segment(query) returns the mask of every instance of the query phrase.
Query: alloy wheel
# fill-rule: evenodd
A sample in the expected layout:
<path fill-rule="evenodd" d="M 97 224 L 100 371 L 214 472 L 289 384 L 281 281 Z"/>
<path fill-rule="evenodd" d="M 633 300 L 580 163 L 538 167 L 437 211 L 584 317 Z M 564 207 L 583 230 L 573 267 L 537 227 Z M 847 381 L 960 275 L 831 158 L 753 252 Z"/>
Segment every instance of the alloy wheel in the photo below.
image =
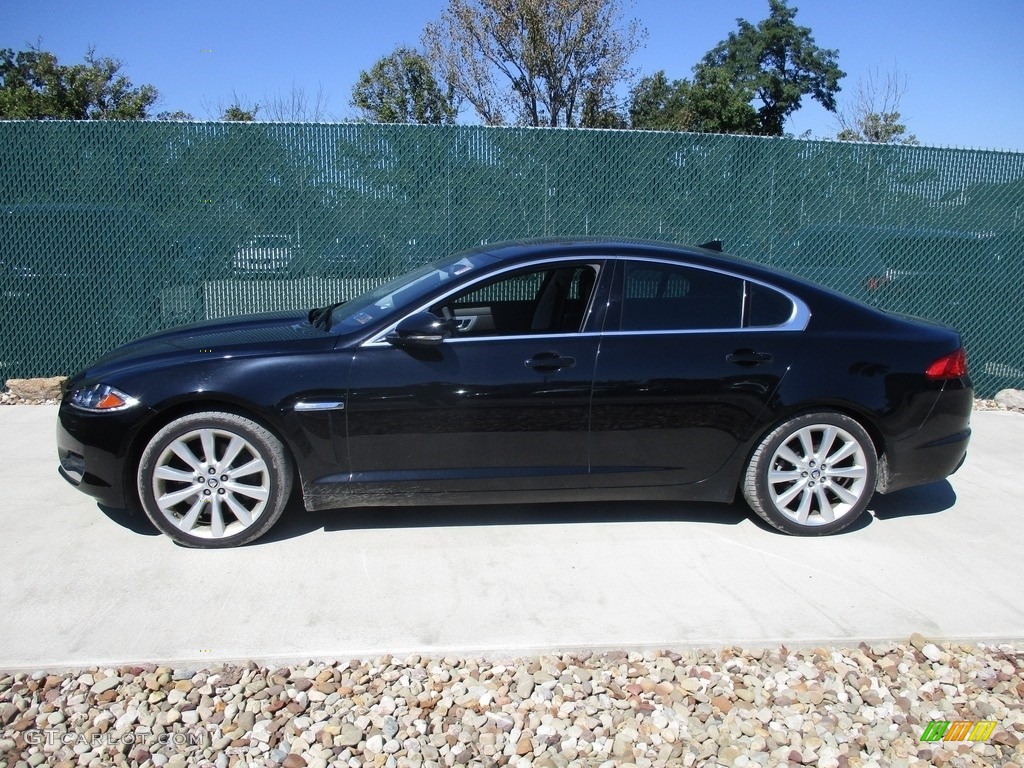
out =
<path fill-rule="evenodd" d="M 819 526 L 835 522 L 850 513 L 872 489 L 869 485 L 868 459 L 865 448 L 857 438 L 846 430 L 831 424 L 811 424 L 798 429 L 784 439 L 771 456 L 767 476 L 767 484 L 772 505 L 785 517 L 802 526 Z"/>
<path fill-rule="evenodd" d="M 264 457 L 250 441 L 231 431 L 208 427 L 190 431 L 171 441 L 160 454 L 152 471 L 152 489 L 154 501 L 164 518 L 181 532 L 194 537 L 214 539 L 236 536 L 253 526 L 265 512 L 271 488 L 271 472 Z"/>

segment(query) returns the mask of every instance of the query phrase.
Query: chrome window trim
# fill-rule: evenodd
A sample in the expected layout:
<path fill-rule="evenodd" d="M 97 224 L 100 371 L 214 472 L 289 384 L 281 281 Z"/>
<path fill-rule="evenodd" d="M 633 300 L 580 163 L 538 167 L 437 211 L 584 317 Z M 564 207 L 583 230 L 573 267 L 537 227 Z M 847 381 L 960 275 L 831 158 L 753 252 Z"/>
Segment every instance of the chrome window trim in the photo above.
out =
<path fill-rule="evenodd" d="M 792 304 L 793 310 L 789 318 L 781 324 L 770 326 L 756 326 L 732 328 L 669 329 L 564 333 L 551 334 L 547 333 L 445 339 L 444 344 L 480 341 L 573 338 L 601 336 L 672 335 L 685 335 L 709 333 L 739 333 L 792 332 L 805 330 L 812 314 L 804 301 L 790 292 L 764 281 L 712 266 L 642 255 L 595 255 L 564 258 L 542 258 L 527 262 L 510 265 L 486 274 L 412 310 L 360 345 L 360 347 L 391 347 L 384 338 L 394 331 L 401 322 L 411 315 L 427 310 L 430 306 L 480 282 L 520 268 L 557 263 L 573 263 L 594 264 L 595 260 L 607 263 L 637 261 L 664 264 L 671 266 L 703 270 L 762 286 L 786 297 Z"/>
<path fill-rule="evenodd" d="M 462 344 L 472 342 L 487 342 L 506 341 L 560 339 L 600 337 L 603 333 L 596 331 L 589 332 L 574 332 L 544 333 L 497 336 L 484 336 L 460 338 L 448 338 L 444 340 L 443 344 Z"/>
<path fill-rule="evenodd" d="M 693 263 L 640 255 L 611 257 L 625 262 L 632 261 L 651 262 L 702 270 L 719 274 L 746 282 L 757 284 L 782 295 L 789 299 L 793 307 L 790 317 L 781 324 L 770 326 L 754 326 L 735 328 L 712 327 L 697 329 L 664 329 L 653 331 L 606 331 L 608 335 L 659 334 L 671 334 L 721 332 L 770 332 L 801 331 L 805 330 L 811 316 L 810 308 L 801 299 L 790 292 L 764 281 L 742 275 L 720 268 Z"/>
<path fill-rule="evenodd" d="M 426 303 L 409 312 L 360 345 L 361 348 L 370 347 L 390 347 L 384 337 L 393 332 L 402 321 L 418 312 L 425 311 L 432 305 L 444 300 L 483 281 L 518 269 L 541 265 L 568 264 L 582 264 L 594 266 L 596 262 L 606 263 L 617 257 L 592 254 L 586 256 L 556 257 L 546 257 L 507 266 L 480 276 L 470 282 L 465 283 L 433 300 Z M 449 338 L 444 340 L 444 344 L 481 340 L 574 337 L 601 335 L 595 332 L 583 334 L 583 332 L 550 334 L 546 333 L 502 336 L 487 336 L 472 338 Z M 591 296 L 591 304 L 584 314 L 588 316 L 592 308 L 593 296 Z M 595 283 L 595 292 L 602 270 L 599 266 L 598 279 Z"/>
<path fill-rule="evenodd" d="M 750 301 L 750 281 L 744 280 L 743 285 L 741 303 L 741 313 L 740 326 L 742 328 L 747 326 Z"/>
<path fill-rule="evenodd" d="M 779 332 L 784 332 L 796 329 L 780 326 L 768 326 L 764 327 L 732 328 L 672 329 L 616 331 L 605 331 L 602 335 L 608 337 L 617 336 L 660 335 L 658 336 L 677 335 L 716 334 Z"/>

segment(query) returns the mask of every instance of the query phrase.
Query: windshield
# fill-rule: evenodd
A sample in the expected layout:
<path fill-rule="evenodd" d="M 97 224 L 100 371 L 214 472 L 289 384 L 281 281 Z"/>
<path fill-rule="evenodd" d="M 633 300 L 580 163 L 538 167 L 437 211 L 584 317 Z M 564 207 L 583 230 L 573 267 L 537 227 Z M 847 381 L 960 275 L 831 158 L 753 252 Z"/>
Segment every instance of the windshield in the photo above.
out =
<path fill-rule="evenodd" d="M 493 261 L 493 257 L 485 253 L 464 253 L 430 264 L 390 281 L 335 308 L 331 320 L 332 329 L 336 332 L 346 333 L 360 328 L 412 303 L 455 278 Z"/>

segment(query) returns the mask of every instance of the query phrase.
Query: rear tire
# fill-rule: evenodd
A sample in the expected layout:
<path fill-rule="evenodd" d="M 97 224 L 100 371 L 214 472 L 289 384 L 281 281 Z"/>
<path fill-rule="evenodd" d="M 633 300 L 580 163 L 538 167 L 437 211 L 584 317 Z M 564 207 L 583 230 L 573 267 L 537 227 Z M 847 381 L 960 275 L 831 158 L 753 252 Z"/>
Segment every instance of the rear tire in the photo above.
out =
<path fill-rule="evenodd" d="M 847 416 L 833 412 L 815 412 L 796 417 L 780 425 L 763 438 L 751 458 L 742 485 L 743 494 L 751 508 L 770 525 L 788 534 L 801 535 L 827 535 L 846 529 L 863 513 L 873 495 L 877 473 L 877 457 L 871 438 L 859 423 Z"/>
<path fill-rule="evenodd" d="M 141 504 L 148 517 L 158 529 L 183 546 L 200 548 L 224 548 L 248 543 L 264 535 L 277 521 L 285 508 L 292 486 L 291 465 L 283 445 L 271 432 L 250 419 L 226 412 L 200 412 L 175 419 L 154 435 L 144 450 L 138 467 L 137 484 Z"/>

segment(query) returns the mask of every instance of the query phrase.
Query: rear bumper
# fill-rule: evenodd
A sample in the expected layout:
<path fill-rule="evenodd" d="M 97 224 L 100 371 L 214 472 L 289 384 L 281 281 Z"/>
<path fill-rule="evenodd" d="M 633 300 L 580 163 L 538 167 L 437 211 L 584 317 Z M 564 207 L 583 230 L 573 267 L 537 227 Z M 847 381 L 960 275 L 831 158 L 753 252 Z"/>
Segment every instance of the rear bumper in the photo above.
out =
<path fill-rule="evenodd" d="M 899 450 L 886 454 L 884 469 L 880 474 L 878 490 L 883 493 L 894 491 L 909 487 L 941 481 L 956 472 L 965 461 L 971 430 L 968 429 L 925 444 L 912 446 L 901 446 Z"/>
<path fill-rule="evenodd" d="M 883 493 L 940 481 L 955 473 L 965 461 L 971 433 L 970 416 L 973 405 L 973 391 L 970 386 L 949 382 L 939 396 L 926 420 L 918 430 L 887 447 L 879 475 L 878 490 Z"/>

